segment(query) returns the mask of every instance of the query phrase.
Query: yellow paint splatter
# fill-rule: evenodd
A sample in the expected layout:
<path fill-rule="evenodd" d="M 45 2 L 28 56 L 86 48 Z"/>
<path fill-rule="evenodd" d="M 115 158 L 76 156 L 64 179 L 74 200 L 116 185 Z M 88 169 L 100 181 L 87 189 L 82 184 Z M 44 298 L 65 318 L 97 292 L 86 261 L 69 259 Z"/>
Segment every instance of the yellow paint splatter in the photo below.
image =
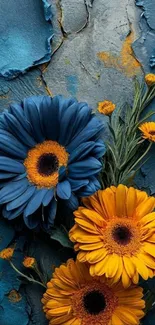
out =
<path fill-rule="evenodd" d="M 126 38 L 122 46 L 122 48 L 119 56 L 114 55 L 109 52 L 100 52 L 97 54 L 100 59 L 100 60 L 104 61 L 105 66 L 109 68 L 112 67 L 122 72 L 128 76 L 128 77 L 132 77 L 140 73 L 141 71 L 141 66 L 137 59 L 135 57 L 131 46 L 134 40 L 134 34 L 132 30 L 129 35 Z"/>
<path fill-rule="evenodd" d="M 22 298 L 20 294 L 15 290 L 11 290 L 8 295 L 8 299 L 13 303 L 19 302 Z"/>

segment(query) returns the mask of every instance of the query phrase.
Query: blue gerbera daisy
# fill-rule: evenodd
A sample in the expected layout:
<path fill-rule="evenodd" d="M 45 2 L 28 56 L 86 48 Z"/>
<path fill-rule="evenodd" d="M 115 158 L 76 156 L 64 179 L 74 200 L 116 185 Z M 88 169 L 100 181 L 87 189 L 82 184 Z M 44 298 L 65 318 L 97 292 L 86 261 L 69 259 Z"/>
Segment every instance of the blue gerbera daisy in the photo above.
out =
<path fill-rule="evenodd" d="M 40 221 L 38 217 L 34 216 L 34 212 L 41 207 L 46 207 L 48 217 L 46 221 L 48 225 L 53 224 L 56 212 L 57 199 L 69 200 L 72 206 L 78 203 L 77 197 L 92 195 L 100 186 L 97 176 L 101 169 L 101 164 L 100 159 L 105 152 L 105 147 L 101 139 L 101 133 L 103 125 L 92 112 L 86 103 L 79 103 L 74 99 L 65 99 L 59 95 L 52 98 L 48 96 L 33 97 L 27 98 L 19 105 L 15 104 L 10 106 L 9 110 L 4 111 L 0 117 L 0 204 L 4 204 L 3 212 L 3 216 L 9 219 L 13 219 L 23 213 L 24 222 L 30 228 L 36 227 Z"/>

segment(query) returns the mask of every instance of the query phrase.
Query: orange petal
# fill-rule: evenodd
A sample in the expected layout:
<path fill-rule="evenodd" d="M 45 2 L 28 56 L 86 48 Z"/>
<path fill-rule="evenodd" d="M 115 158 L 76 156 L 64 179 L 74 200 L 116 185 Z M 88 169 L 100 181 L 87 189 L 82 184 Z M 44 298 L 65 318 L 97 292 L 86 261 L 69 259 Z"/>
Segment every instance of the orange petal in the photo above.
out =
<path fill-rule="evenodd" d="M 129 218 L 133 216 L 136 208 L 137 199 L 136 190 L 132 187 L 130 187 L 127 192 L 126 207 L 127 211 L 127 215 Z"/>
<path fill-rule="evenodd" d="M 127 190 L 126 186 L 125 186 L 121 184 L 117 187 L 116 194 L 116 213 L 117 217 L 123 217 L 127 215 L 126 208 L 126 194 Z"/>

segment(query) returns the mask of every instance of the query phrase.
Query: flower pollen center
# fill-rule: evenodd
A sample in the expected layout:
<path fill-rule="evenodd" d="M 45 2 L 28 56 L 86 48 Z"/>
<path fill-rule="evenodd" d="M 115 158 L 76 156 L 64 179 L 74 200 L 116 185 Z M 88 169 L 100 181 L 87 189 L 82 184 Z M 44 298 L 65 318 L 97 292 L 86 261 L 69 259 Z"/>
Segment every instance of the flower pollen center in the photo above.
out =
<path fill-rule="evenodd" d="M 121 245 L 125 245 L 129 244 L 130 240 L 131 242 L 132 234 L 130 230 L 127 226 L 124 226 L 116 225 L 114 229 L 113 230 L 112 234 L 114 239 L 117 243 Z"/>
<path fill-rule="evenodd" d="M 84 306 L 87 312 L 88 313 L 93 315 L 97 315 L 98 314 L 104 310 L 106 306 L 106 302 L 103 293 L 97 290 L 93 290 L 88 293 L 87 292 L 83 298 Z"/>
<path fill-rule="evenodd" d="M 47 153 L 42 155 L 41 155 L 38 160 L 37 166 L 38 168 L 38 172 L 43 175 L 48 176 L 52 174 L 52 173 L 57 171 L 59 166 L 59 162 L 57 157 L 55 157 L 57 156 L 51 153 Z"/>

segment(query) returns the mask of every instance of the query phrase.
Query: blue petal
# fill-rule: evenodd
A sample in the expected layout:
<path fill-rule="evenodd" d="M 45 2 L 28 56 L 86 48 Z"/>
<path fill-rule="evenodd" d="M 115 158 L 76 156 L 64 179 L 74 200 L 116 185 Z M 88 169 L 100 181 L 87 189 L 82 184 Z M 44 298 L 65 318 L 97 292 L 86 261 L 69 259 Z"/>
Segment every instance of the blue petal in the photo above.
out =
<path fill-rule="evenodd" d="M 102 166 L 101 162 L 97 160 L 97 159 L 93 157 L 89 157 L 88 159 L 82 161 L 76 162 L 68 166 L 68 177 L 71 178 L 76 179 L 80 179 L 84 178 L 84 179 L 89 177 L 92 176 L 97 173 L 101 170 Z"/>
<path fill-rule="evenodd" d="M 0 190 L 0 204 L 4 204 L 5 203 L 13 200 L 20 196 L 27 188 L 29 185 L 29 183 L 27 179 L 26 178 L 21 180 L 20 180 L 16 182 L 11 181 L 8 185 L 4 186 L 3 189 Z"/>
<path fill-rule="evenodd" d="M 72 97 L 73 98 L 66 98 L 60 95 L 53 97 L 53 104 L 56 106 L 59 113 L 59 119 L 60 121 L 63 117 L 65 113 L 69 106 L 70 106 L 75 103 L 77 103 L 77 100 L 76 99 Z"/>
<path fill-rule="evenodd" d="M 71 139 L 75 139 L 81 131 L 85 128 L 92 117 L 92 111 L 89 106 L 85 103 L 77 103 L 77 114 L 75 116 L 74 123 L 71 123 L 73 124 L 69 126 L 69 131 L 68 133 L 70 136 L 68 140 L 69 141 L 71 141 Z"/>
<path fill-rule="evenodd" d="M 39 111 L 40 109 L 40 114 L 42 126 L 43 131 L 46 137 L 46 139 L 57 140 L 60 129 L 59 122 L 59 109 L 58 102 L 54 97 L 53 99 L 47 96 L 44 96 L 41 101 Z"/>
<path fill-rule="evenodd" d="M 6 218 L 9 220 L 11 220 L 19 216 L 23 212 L 26 205 L 26 203 L 24 204 L 17 209 L 15 209 L 12 211 L 8 211 L 7 212 L 6 207 L 4 207 L 2 212 L 5 219 Z"/>
<path fill-rule="evenodd" d="M 77 180 L 69 178 L 68 179 L 69 183 L 70 181 L 71 187 L 71 188 L 73 192 L 78 190 L 82 187 L 87 185 L 89 182 L 89 180 L 87 179 L 83 179 Z"/>
<path fill-rule="evenodd" d="M 12 180 L 15 181 L 16 181 L 27 177 L 27 172 L 25 172 L 17 176 Z"/>
<path fill-rule="evenodd" d="M 66 110 L 65 110 L 63 115 L 60 121 L 60 125 L 61 133 L 60 131 L 58 142 L 61 144 L 66 146 L 71 140 L 73 136 L 73 131 L 75 128 L 75 123 L 76 117 L 78 113 L 79 109 L 78 103 L 76 102 L 70 106 L 66 107 Z"/>
<path fill-rule="evenodd" d="M 25 168 L 24 165 L 17 161 L 7 157 L 2 157 L 4 156 L 0 157 L 0 171 L 6 171 L 19 174 L 25 172 Z"/>
<path fill-rule="evenodd" d="M 82 143 L 88 141 L 94 141 L 98 140 L 99 137 L 101 132 L 104 127 L 100 120 L 93 116 L 92 118 L 84 129 L 75 137 L 67 147 L 67 151 L 70 153 L 71 152 L 76 148 Z"/>
<path fill-rule="evenodd" d="M 11 178 L 16 176 L 16 174 L 12 173 L 6 173 L 2 172 L 2 174 L 0 171 L 0 180 L 5 179 Z M 1 185 L 1 181 L 0 183 Z"/>
<path fill-rule="evenodd" d="M 79 205 L 79 202 L 77 197 L 73 194 L 72 194 L 69 200 L 66 200 L 65 203 L 72 211 L 78 210 L 77 209 Z"/>
<path fill-rule="evenodd" d="M 57 188 L 57 193 L 58 197 L 60 197 L 62 199 L 69 199 L 71 195 L 71 187 L 70 183 L 66 180 L 65 181 L 58 183 Z"/>
<path fill-rule="evenodd" d="M 69 164 L 73 162 L 74 161 L 81 160 L 89 154 L 89 153 L 95 146 L 96 145 L 94 141 L 90 141 L 85 143 L 80 144 L 78 148 L 75 148 L 71 154 L 70 153 L 69 160 Z"/>
<path fill-rule="evenodd" d="M 27 119 L 30 123 L 32 127 L 34 138 L 35 138 L 37 142 L 41 142 L 45 140 L 45 136 L 43 135 L 41 123 L 39 111 L 39 106 L 43 98 L 42 96 L 37 96 L 39 97 L 34 96 L 33 97 L 27 98 L 23 101 L 23 103 L 25 115 Z"/>
<path fill-rule="evenodd" d="M 103 157 L 106 151 L 106 148 L 102 140 L 98 140 L 96 143 L 96 144 L 93 150 L 92 151 L 92 155 L 96 156 L 94 157 L 98 159 L 102 157 Z"/>
<path fill-rule="evenodd" d="M 49 206 L 48 213 L 48 222 L 51 226 L 52 225 L 54 224 L 54 220 L 56 215 L 57 207 L 57 202 L 54 197 L 53 199 Z"/>
<path fill-rule="evenodd" d="M 52 189 L 48 190 L 48 191 L 45 195 L 42 202 L 43 205 L 46 206 L 49 204 L 52 199 L 54 194 L 54 190 Z"/>
<path fill-rule="evenodd" d="M 27 155 L 27 148 L 23 145 L 14 137 L 8 132 L 4 130 L 0 129 L 0 150 L 9 154 L 14 157 L 17 157 L 21 159 L 25 159 Z"/>
<path fill-rule="evenodd" d="M 38 215 L 32 214 L 34 215 L 31 215 L 27 217 L 26 218 L 24 214 L 23 216 L 24 222 L 26 226 L 30 229 L 32 229 L 36 228 L 39 224 L 39 220 Z"/>
<path fill-rule="evenodd" d="M 88 185 L 84 187 L 80 191 L 79 190 L 77 194 L 80 198 L 81 197 L 89 196 L 93 194 L 98 190 L 102 187 L 101 186 L 99 182 L 96 178 L 97 177 L 92 177 Z"/>
<path fill-rule="evenodd" d="M 31 136 L 32 134 L 32 128 L 29 122 L 27 121 L 26 120 L 24 113 L 23 107 L 21 105 L 17 104 L 11 104 L 9 108 L 9 112 L 16 117 L 16 118 L 20 123 L 25 130 L 27 130 L 27 131 Z"/>
<path fill-rule="evenodd" d="M 6 113 L 5 112 L 4 116 L 10 129 L 13 134 L 14 135 L 25 145 L 29 147 L 31 147 L 35 146 L 36 142 L 34 140 L 29 134 L 22 126 L 18 121 L 12 114 Z"/>
<path fill-rule="evenodd" d="M 29 186 L 24 193 L 17 198 L 10 202 L 6 205 L 6 210 L 9 211 L 15 209 L 16 209 L 25 203 L 29 201 L 29 200 L 32 196 L 34 193 L 36 188 L 33 186 Z"/>
<path fill-rule="evenodd" d="M 42 201 L 44 197 L 48 190 L 49 189 L 39 189 L 39 190 L 37 189 L 29 202 L 24 212 L 24 216 L 25 218 L 33 213 L 39 208 L 42 203 Z"/>

